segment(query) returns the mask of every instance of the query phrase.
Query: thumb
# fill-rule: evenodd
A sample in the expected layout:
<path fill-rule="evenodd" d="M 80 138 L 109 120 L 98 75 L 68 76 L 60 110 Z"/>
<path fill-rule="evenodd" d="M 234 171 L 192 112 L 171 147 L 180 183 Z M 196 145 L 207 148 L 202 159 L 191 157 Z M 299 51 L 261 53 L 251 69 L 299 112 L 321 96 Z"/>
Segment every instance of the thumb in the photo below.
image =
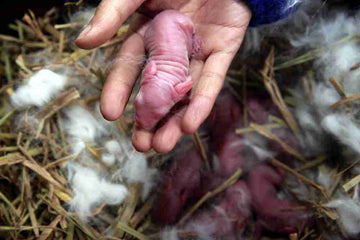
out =
<path fill-rule="evenodd" d="M 121 26 L 129 17 L 145 0 L 102 0 L 96 11 L 94 16 L 91 20 L 88 25 L 81 33 L 78 37 L 75 43 L 80 47 L 85 49 L 89 49 L 94 48 L 102 44 L 111 38 L 118 30 Z"/>

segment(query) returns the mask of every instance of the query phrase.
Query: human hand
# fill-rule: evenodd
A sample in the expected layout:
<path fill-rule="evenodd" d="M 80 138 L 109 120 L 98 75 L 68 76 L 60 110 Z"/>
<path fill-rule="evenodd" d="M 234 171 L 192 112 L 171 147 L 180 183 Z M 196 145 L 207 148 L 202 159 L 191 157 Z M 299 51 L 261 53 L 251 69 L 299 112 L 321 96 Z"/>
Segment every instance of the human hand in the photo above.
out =
<path fill-rule="evenodd" d="M 139 61 L 144 55 L 144 36 L 151 16 L 160 11 L 167 9 L 176 9 L 191 17 L 196 26 L 196 32 L 202 43 L 201 50 L 192 57 L 190 64 L 190 72 L 194 83 L 194 87 L 189 105 L 168 119 L 165 124 L 154 132 L 150 132 L 136 127 L 133 133 L 133 146 L 140 151 L 147 151 L 153 148 L 159 152 L 169 152 L 184 133 L 194 133 L 209 114 L 217 96 L 220 91 L 228 69 L 241 44 L 251 16 L 250 10 L 245 4 L 236 0 L 107 0 L 103 0 L 99 6 L 93 18 L 77 39 L 76 44 L 80 47 L 87 49 L 96 47 L 107 41 L 115 34 L 122 24 L 134 11 L 138 10 L 131 22 L 127 38 L 122 45 L 118 55 L 118 60 L 114 63 L 103 89 L 101 99 L 101 111 L 104 117 L 109 120 L 115 120 L 121 116 L 127 103 L 134 84 L 140 72 L 143 63 Z"/>

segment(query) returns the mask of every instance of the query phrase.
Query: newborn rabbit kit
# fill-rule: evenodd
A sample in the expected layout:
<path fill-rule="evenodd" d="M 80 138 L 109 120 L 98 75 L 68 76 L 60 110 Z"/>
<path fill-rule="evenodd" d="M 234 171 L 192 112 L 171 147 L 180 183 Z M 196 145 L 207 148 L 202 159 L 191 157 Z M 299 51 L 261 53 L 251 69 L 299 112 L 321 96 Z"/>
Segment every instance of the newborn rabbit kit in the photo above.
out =
<path fill-rule="evenodd" d="M 142 73 L 140 90 L 135 100 L 136 116 L 136 122 L 145 129 L 151 130 L 163 118 L 169 113 L 171 108 L 188 94 L 192 87 L 193 83 L 190 73 L 189 64 L 191 57 L 196 52 L 200 50 L 200 41 L 196 36 L 194 24 L 190 18 L 179 12 L 174 10 L 165 10 L 157 15 L 151 22 L 149 28 L 145 34 L 145 47 L 148 56 L 147 63 Z"/>

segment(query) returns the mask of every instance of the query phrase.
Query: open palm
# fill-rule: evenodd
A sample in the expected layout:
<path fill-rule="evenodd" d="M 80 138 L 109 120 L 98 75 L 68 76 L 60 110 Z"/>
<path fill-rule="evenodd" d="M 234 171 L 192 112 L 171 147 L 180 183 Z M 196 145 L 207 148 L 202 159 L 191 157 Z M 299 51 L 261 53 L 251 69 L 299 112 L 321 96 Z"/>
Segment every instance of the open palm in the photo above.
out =
<path fill-rule="evenodd" d="M 147 151 L 153 148 L 159 152 L 168 152 L 173 148 L 180 137 L 185 133 L 193 133 L 208 116 L 212 108 L 216 98 L 221 89 L 227 71 L 231 62 L 242 42 L 247 27 L 251 17 L 251 13 L 245 4 L 236 0 L 149 0 L 143 4 L 132 20 L 128 35 L 119 52 L 119 60 L 113 66 L 103 89 L 101 100 L 101 110 L 105 118 L 109 120 L 115 120 L 120 117 L 130 96 L 133 86 L 141 70 L 142 63 L 137 60 L 144 56 L 144 36 L 150 20 L 148 16 L 152 16 L 157 12 L 167 9 L 176 9 L 191 17 L 196 26 L 196 32 L 202 43 L 200 51 L 193 56 L 190 63 L 190 72 L 194 81 L 194 87 L 189 105 L 174 115 L 163 125 L 154 132 L 149 132 L 143 129 L 135 128 L 133 134 L 133 144 L 138 151 Z M 103 0 L 98 8 L 94 17 L 79 37 L 76 42 L 79 47 L 88 48 L 96 47 L 108 40 L 114 35 L 124 21 L 142 4 L 145 0 Z"/>

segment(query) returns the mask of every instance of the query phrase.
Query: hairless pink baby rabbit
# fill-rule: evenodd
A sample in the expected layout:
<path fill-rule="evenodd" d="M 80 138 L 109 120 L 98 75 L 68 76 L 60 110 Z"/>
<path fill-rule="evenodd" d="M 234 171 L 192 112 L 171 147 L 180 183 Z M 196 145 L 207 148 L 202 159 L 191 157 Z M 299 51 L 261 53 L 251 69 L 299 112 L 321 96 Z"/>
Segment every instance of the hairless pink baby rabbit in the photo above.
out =
<path fill-rule="evenodd" d="M 152 21 L 149 28 L 145 34 L 145 47 L 148 54 L 148 62 L 142 74 L 140 90 L 136 98 L 135 104 L 136 110 L 136 121 L 139 126 L 147 130 L 153 129 L 160 120 L 167 115 L 172 107 L 178 102 L 184 98 L 191 89 L 193 84 L 189 71 L 189 61 L 192 54 L 200 49 L 200 43 L 198 39 L 195 35 L 195 26 L 190 18 L 175 10 L 166 10 L 157 15 Z"/>
<path fill-rule="evenodd" d="M 309 218 L 306 211 L 298 209 L 300 205 L 295 202 L 286 199 L 282 200 L 277 196 L 277 189 L 276 187 L 282 183 L 286 174 L 266 164 L 261 164 L 253 169 L 249 175 L 248 185 L 252 196 L 252 204 L 257 217 L 257 227 L 254 239 L 259 239 L 261 235 L 261 231 L 265 230 L 278 233 L 293 233 L 297 231 L 308 222 Z"/>

